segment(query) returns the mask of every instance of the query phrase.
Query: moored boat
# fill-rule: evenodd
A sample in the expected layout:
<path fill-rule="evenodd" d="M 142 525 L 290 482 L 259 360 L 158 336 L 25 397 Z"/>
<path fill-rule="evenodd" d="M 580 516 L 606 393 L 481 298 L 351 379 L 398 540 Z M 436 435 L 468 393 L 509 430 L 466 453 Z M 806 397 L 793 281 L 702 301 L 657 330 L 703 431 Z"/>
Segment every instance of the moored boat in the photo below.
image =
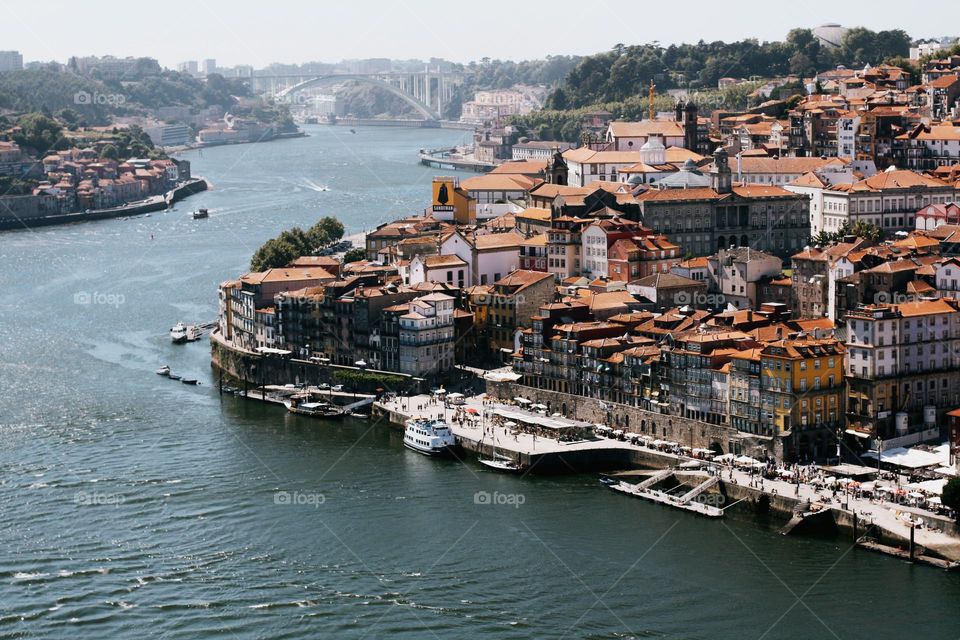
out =
<path fill-rule="evenodd" d="M 403 440 L 405 446 L 419 453 L 431 456 L 444 456 L 453 455 L 457 447 L 455 437 L 451 429 L 445 422 L 438 420 L 429 420 L 421 418 L 413 418 L 406 423 Z"/>
<path fill-rule="evenodd" d="M 165 365 L 164 366 L 156 370 L 156 374 L 158 375 L 165 376 L 169 376 L 171 372 L 171 370 L 169 366 Z"/>
<path fill-rule="evenodd" d="M 182 322 L 178 322 L 170 331 L 170 335 L 171 341 L 175 344 L 182 344 L 187 342 L 188 338 L 187 326 Z"/>
<path fill-rule="evenodd" d="M 520 473 L 525 470 L 525 466 L 506 456 L 500 455 L 496 455 L 488 459 L 480 458 L 479 461 L 482 465 L 500 472 L 513 473 Z"/>
<path fill-rule="evenodd" d="M 197 211 L 192 213 L 193 219 L 204 219 L 209 217 L 208 209 L 204 208 L 201 208 Z"/>
<path fill-rule="evenodd" d="M 175 374 L 171 373 L 167 376 L 172 380 L 178 381 L 181 380 L 182 376 Z"/>
<path fill-rule="evenodd" d="M 346 412 L 341 408 L 326 402 L 304 402 L 295 397 L 293 397 L 284 402 L 289 412 L 296 414 L 314 418 L 327 419 L 338 419 L 343 417 Z"/>
<path fill-rule="evenodd" d="M 198 379 L 188 378 L 182 378 L 181 381 L 183 384 L 192 385 L 196 385 L 200 384 Z"/>

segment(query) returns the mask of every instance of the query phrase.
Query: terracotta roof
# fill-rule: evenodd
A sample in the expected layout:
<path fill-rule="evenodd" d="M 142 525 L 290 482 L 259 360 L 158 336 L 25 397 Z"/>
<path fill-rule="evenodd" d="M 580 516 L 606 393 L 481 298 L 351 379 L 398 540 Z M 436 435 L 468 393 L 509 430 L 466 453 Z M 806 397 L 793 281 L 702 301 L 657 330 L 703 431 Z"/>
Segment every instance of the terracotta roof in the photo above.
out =
<path fill-rule="evenodd" d="M 466 266 L 467 263 L 456 255 L 433 255 L 422 258 L 422 262 L 429 268 L 432 268 L 448 266 Z"/>
<path fill-rule="evenodd" d="M 907 170 L 888 170 L 856 183 L 849 190 L 857 192 L 870 191 L 880 191 L 886 189 L 895 189 L 917 187 L 951 187 L 948 183 L 932 177 Z"/>
<path fill-rule="evenodd" d="M 636 122 L 630 122 L 614 121 L 609 124 L 609 131 L 615 137 L 646 137 L 652 134 L 657 134 L 665 136 L 684 136 L 684 129 L 681 123 L 675 121 L 647 120 Z"/>
<path fill-rule="evenodd" d="M 460 183 L 461 188 L 468 191 L 525 191 L 536 185 L 540 181 L 518 174 L 507 175 L 490 173 L 468 178 Z"/>
<path fill-rule="evenodd" d="M 488 175 L 493 174 L 504 174 L 508 175 L 515 174 L 519 174 L 523 175 L 543 173 L 549 163 L 545 160 L 516 160 L 503 163 L 490 171 Z"/>
<path fill-rule="evenodd" d="M 522 244 L 525 238 L 521 235 L 512 231 L 503 233 L 493 233 L 479 234 L 468 239 L 476 248 L 479 251 L 494 251 L 518 248 Z"/>
<path fill-rule="evenodd" d="M 328 279 L 332 281 L 336 279 L 333 275 L 323 269 L 319 268 L 279 268 L 271 269 L 261 272 L 251 272 L 244 275 L 239 279 L 244 283 L 256 285 L 271 282 L 276 282 L 306 280 L 315 280 Z"/>

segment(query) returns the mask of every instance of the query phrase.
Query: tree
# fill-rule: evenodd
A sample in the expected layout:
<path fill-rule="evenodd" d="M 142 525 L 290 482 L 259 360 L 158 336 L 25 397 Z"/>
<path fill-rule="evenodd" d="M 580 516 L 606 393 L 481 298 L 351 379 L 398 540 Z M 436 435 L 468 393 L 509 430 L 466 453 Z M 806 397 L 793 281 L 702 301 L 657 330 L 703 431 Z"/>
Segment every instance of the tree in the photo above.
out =
<path fill-rule="evenodd" d="M 315 250 L 333 242 L 339 241 L 343 237 L 344 231 L 344 226 L 336 217 L 326 216 L 316 223 L 306 232 L 313 249 Z"/>
<path fill-rule="evenodd" d="M 62 128 L 55 120 L 40 113 L 31 113 L 23 116 L 17 122 L 22 131 L 13 135 L 15 142 L 22 147 L 29 147 L 34 149 L 41 155 L 54 150 L 66 148 L 67 142 L 61 135 Z"/>
<path fill-rule="evenodd" d="M 283 267 L 302 255 L 298 248 L 288 242 L 275 238 L 269 240 L 257 250 L 251 260 L 251 270 L 256 272 L 263 271 L 273 268 Z"/>
<path fill-rule="evenodd" d="M 872 242 L 877 242 L 883 238 L 883 231 L 878 227 L 859 219 L 850 230 L 850 233 L 855 236 L 869 240 Z"/>
<path fill-rule="evenodd" d="M 119 153 L 116 147 L 112 144 L 108 144 L 101 150 L 100 156 L 102 159 L 113 160 L 119 160 Z"/>
<path fill-rule="evenodd" d="M 956 517 L 960 520 L 960 478 L 955 477 L 948 480 L 943 489 L 941 497 L 941 501 L 943 505 L 953 510 Z"/>
<path fill-rule="evenodd" d="M 364 248 L 360 247 L 356 247 L 351 249 L 346 252 L 343 259 L 343 263 L 346 264 L 353 262 L 362 261 L 366 259 L 366 252 Z"/>

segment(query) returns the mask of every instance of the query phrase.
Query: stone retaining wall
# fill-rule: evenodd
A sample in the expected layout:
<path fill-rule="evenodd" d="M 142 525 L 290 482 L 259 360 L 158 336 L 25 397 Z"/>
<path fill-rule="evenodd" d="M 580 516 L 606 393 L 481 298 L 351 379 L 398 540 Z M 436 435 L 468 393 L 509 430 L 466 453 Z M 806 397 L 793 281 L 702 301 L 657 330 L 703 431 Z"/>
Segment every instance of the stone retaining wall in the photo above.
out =
<path fill-rule="evenodd" d="M 757 457 L 769 456 L 780 460 L 783 456 L 782 447 L 778 440 L 745 434 L 730 426 L 712 424 L 692 419 L 649 411 L 641 408 L 525 386 L 515 383 L 487 381 L 487 394 L 504 400 L 520 396 L 545 405 L 569 418 L 607 425 L 613 428 L 677 442 L 687 447 L 718 449 L 725 453 L 730 452 L 732 442 L 740 448 L 735 452 Z"/>

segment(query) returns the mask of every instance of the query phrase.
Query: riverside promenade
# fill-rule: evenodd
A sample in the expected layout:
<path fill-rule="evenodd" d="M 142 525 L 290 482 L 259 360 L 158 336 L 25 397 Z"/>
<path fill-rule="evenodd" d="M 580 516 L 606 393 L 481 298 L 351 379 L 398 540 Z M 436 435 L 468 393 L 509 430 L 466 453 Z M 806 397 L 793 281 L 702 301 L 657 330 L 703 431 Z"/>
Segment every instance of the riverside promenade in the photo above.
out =
<path fill-rule="evenodd" d="M 547 417 L 482 395 L 462 398 L 463 404 L 452 405 L 432 396 L 422 394 L 379 401 L 374 404 L 374 413 L 400 426 L 412 417 L 446 420 L 464 451 L 490 456 L 495 445 L 497 454 L 507 456 L 525 465 L 529 473 L 554 472 L 612 471 L 633 468 L 674 469 L 695 458 L 616 439 L 596 436 L 568 441 L 521 432 L 496 418 L 497 411 L 529 415 L 531 419 Z M 810 483 L 764 478 L 746 469 L 700 460 L 719 480 L 718 489 L 730 505 L 743 502 L 756 505 L 763 495 L 773 511 L 793 523 L 828 511 L 838 531 L 849 531 L 861 546 L 904 558 L 912 538 L 916 548 L 925 550 L 930 561 L 941 557 L 946 563 L 930 562 L 939 566 L 960 562 L 960 542 L 955 525 L 946 518 L 918 508 L 819 488 Z M 557 416 L 550 419 L 560 424 L 569 423 L 572 427 L 584 424 Z M 884 541 L 876 544 L 865 536 Z"/>

